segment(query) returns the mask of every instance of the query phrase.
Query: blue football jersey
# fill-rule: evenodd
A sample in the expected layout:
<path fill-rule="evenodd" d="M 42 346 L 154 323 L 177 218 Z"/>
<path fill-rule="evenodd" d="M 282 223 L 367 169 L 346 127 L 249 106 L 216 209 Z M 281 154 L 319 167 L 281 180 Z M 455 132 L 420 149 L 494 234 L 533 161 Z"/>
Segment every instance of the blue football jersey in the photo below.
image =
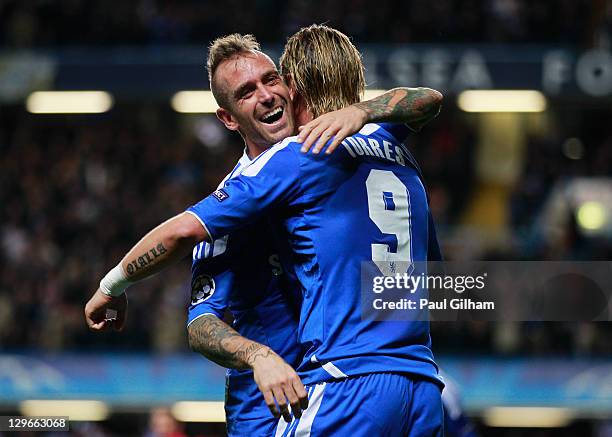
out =
<path fill-rule="evenodd" d="M 264 218 L 253 225 L 223 236 L 210 243 L 199 243 L 193 251 L 191 298 L 188 314 L 188 324 L 206 314 L 212 314 L 223 320 L 226 309 L 230 310 L 234 318 L 233 327 L 243 336 L 270 347 L 292 366 L 297 367 L 302 356 L 297 337 L 299 309 L 299 286 L 290 273 L 281 264 L 273 240 L 269 238 L 268 220 Z M 273 428 L 275 423 L 253 378 L 252 370 L 228 369 L 226 385 L 226 408 L 229 435 L 240 434 L 245 426 L 235 422 L 253 423 L 259 430 L 263 425 L 258 421 L 267 420 Z M 219 190 L 232 178 L 238 176 L 250 161 L 245 154 L 221 184 Z M 231 427 L 243 427 L 234 431 Z"/>
<path fill-rule="evenodd" d="M 431 220 L 425 191 L 418 170 L 411 162 L 411 156 L 402 142 L 407 133 L 402 125 L 368 124 L 357 134 L 344 140 L 341 147 L 330 156 L 302 154 L 294 137 L 288 138 L 262 154 L 245 168 L 240 176 L 231 179 L 225 186 L 189 209 L 203 224 L 213 239 L 269 216 L 274 220 L 275 232 L 289 248 L 290 260 L 301 285 L 303 297 L 300 315 L 298 338 L 306 353 L 298 371 L 306 384 L 350 376 L 376 372 L 396 372 L 417 375 L 440 383 L 430 344 L 429 326 L 428 322 L 390 322 L 369 320 L 361 317 L 361 266 L 363 261 L 427 261 Z"/>

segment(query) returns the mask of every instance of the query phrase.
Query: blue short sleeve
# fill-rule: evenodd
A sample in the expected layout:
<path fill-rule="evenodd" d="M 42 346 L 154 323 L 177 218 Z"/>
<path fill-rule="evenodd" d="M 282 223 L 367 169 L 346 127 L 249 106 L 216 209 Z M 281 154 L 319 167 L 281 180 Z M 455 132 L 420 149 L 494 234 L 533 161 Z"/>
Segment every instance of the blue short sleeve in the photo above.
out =
<path fill-rule="evenodd" d="M 228 306 L 230 293 L 232 289 L 234 274 L 230 269 L 214 274 L 206 274 L 205 271 L 193 272 L 191 284 L 191 298 L 188 310 L 188 318 L 187 322 L 188 326 L 196 319 L 205 314 L 211 314 L 222 320 Z"/>
<path fill-rule="evenodd" d="M 191 287 L 190 301 L 188 309 L 188 318 L 187 322 L 188 326 L 196 319 L 205 314 L 211 314 L 221 319 L 224 317 L 225 312 L 229 305 L 230 296 L 233 288 L 235 274 L 232 270 L 227 258 L 224 254 L 220 256 L 213 256 L 212 250 L 210 244 L 202 242 L 195 248 L 193 257 Z"/>
<path fill-rule="evenodd" d="M 219 189 L 198 203 L 190 207 L 187 211 L 197 217 L 206 229 L 212 239 L 231 233 L 252 222 L 280 204 L 288 205 L 300 195 L 300 178 L 299 161 L 295 151 L 288 146 L 291 142 L 286 140 L 281 143 L 269 149 L 254 160 L 246 167 L 240 176 L 228 180 L 223 188 Z"/>

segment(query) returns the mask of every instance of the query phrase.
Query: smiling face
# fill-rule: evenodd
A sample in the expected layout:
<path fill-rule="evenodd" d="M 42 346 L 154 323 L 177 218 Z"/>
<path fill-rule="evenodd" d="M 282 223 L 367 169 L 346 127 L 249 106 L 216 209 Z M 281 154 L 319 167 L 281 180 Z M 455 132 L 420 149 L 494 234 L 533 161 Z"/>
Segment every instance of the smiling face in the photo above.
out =
<path fill-rule="evenodd" d="M 214 74 L 214 80 L 216 85 L 224 94 L 225 107 L 217 109 L 217 116 L 225 125 L 228 129 L 240 131 L 252 155 L 293 134 L 295 129 L 292 105 L 288 89 L 270 58 L 258 51 L 250 51 L 241 53 L 222 62 L 217 68 Z"/>

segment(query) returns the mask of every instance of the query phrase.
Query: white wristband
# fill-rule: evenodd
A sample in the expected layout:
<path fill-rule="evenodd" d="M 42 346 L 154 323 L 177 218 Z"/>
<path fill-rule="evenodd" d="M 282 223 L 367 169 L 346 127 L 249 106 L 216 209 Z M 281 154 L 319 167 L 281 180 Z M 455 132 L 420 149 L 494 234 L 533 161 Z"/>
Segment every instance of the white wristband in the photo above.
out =
<path fill-rule="evenodd" d="M 100 282 L 100 288 L 101 292 L 109 296 L 118 296 L 122 294 L 125 290 L 131 283 L 127 278 L 120 263 L 108 272 Z"/>

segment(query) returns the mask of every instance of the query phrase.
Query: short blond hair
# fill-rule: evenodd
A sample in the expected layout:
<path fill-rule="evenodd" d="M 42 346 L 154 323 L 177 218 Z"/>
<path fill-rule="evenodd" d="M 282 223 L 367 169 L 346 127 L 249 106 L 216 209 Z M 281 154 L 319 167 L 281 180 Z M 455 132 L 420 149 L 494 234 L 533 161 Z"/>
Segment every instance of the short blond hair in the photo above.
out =
<path fill-rule="evenodd" d="M 219 65 L 223 62 L 245 53 L 259 52 L 261 50 L 259 44 L 254 36 L 250 34 L 243 35 L 238 33 L 234 33 L 229 35 L 217 38 L 210 44 L 207 61 L 208 78 L 211 90 L 215 99 L 220 107 L 227 107 L 229 100 L 226 90 L 223 90 L 214 79 L 214 75 Z"/>
<path fill-rule="evenodd" d="M 346 35 L 337 30 L 324 25 L 312 25 L 302 29 L 288 39 L 280 63 L 281 72 L 287 80 L 291 80 L 296 90 L 304 99 L 308 108 L 314 117 L 359 102 L 365 88 L 364 69 L 361 54 Z"/>

